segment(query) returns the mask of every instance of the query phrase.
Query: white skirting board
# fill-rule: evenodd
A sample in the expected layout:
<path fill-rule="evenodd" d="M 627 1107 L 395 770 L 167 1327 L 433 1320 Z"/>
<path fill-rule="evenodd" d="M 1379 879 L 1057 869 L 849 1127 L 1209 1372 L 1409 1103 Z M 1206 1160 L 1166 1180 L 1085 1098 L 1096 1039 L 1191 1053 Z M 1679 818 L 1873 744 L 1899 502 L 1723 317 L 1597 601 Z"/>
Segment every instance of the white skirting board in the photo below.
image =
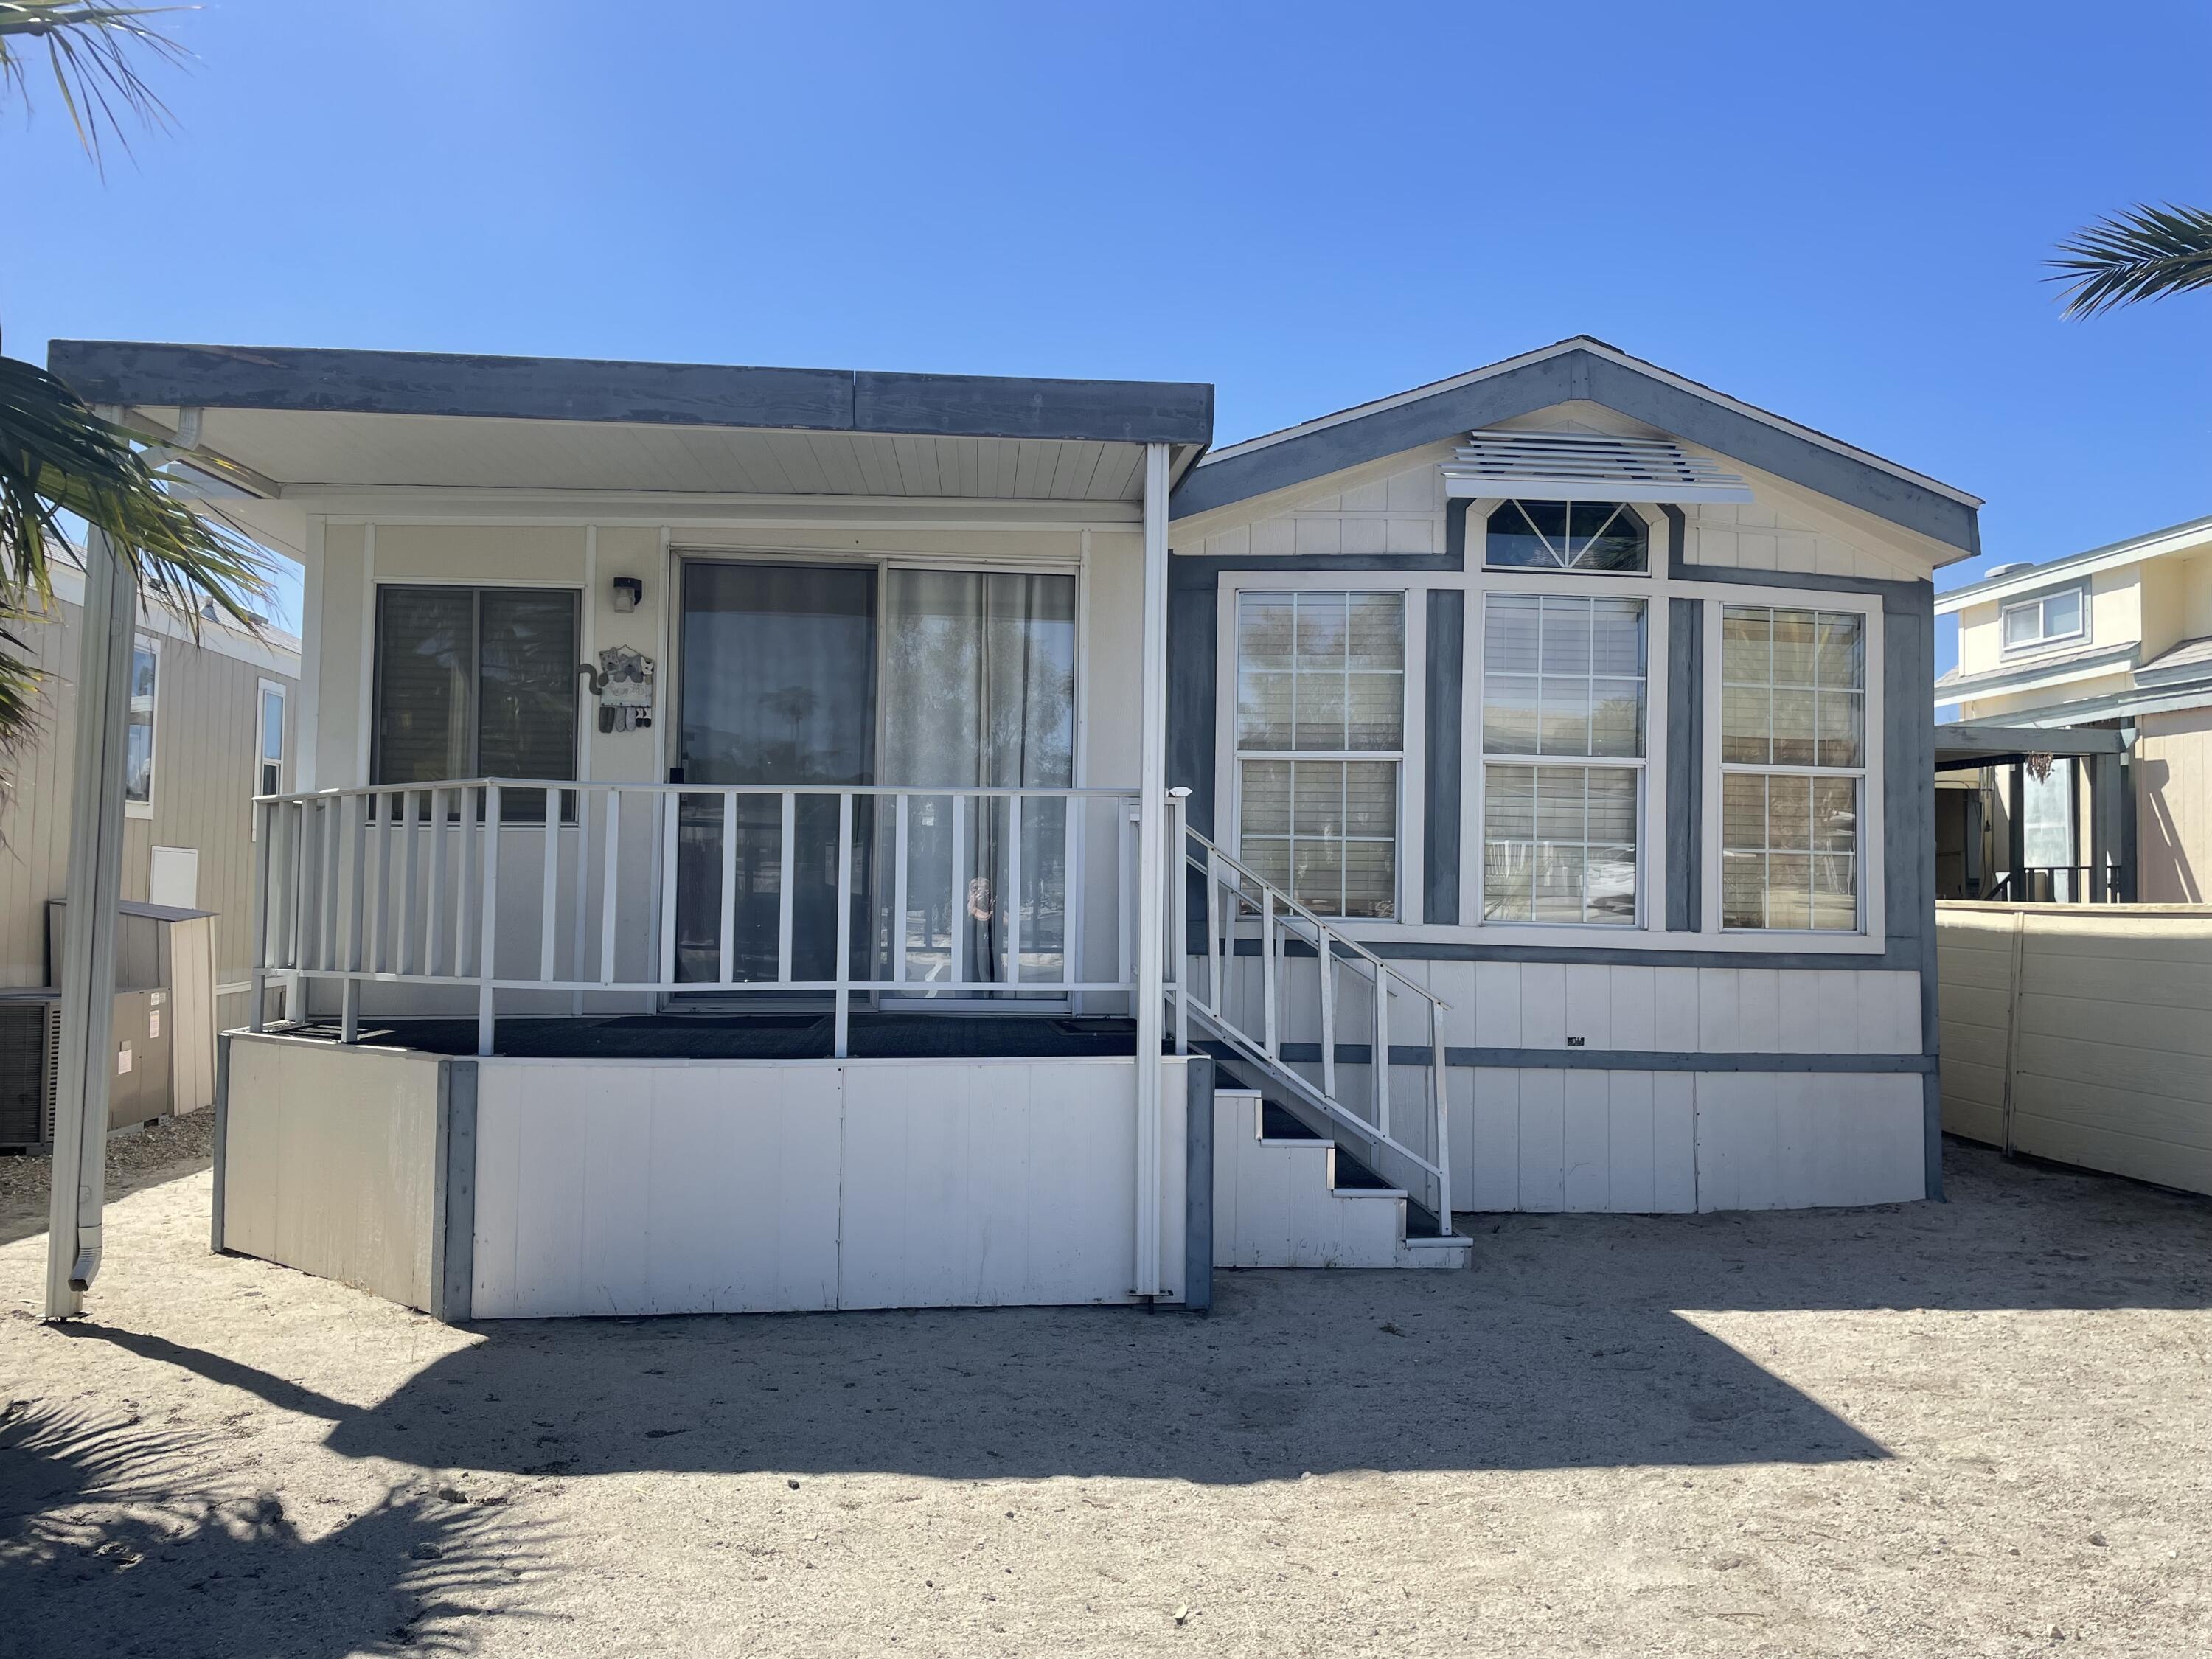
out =
<path fill-rule="evenodd" d="M 1454 1204 L 1462 1211 L 1661 1212 L 1862 1205 L 1916 1200 L 1925 1195 L 1925 1129 L 1921 1075 L 1917 1073 L 1662 1072 L 1571 1068 L 1454 1068 L 1451 1076 Z"/>
<path fill-rule="evenodd" d="M 1133 1060 L 543 1063 L 480 1061 L 472 1316 L 482 1318 L 1129 1302 L 1132 1298 L 1136 1194 Z M 1160 1133 L 1160 1255 L 1168 1300 L 1182 1297 L 1187 1153 L 1183 1063 L 1165 1060 Z"/>

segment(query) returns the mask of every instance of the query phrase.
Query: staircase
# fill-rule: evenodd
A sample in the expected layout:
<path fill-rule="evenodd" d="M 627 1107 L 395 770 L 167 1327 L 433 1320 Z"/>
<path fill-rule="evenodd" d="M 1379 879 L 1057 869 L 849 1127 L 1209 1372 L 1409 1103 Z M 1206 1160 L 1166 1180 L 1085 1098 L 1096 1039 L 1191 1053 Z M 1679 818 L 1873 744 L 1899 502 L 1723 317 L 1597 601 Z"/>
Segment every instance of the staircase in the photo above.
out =
<path fill-rule="evenodd" d="M 1221 1063 L 1215 1099 L 1215 1263 L 1225 1267 L 1463 1267 L 1469 1241 L 1452 1232 L 1442 1002 L 1186 824 L 1182 791 L 1171 793 L 1170 907 L 1169 975 L 1177 1050 L 1209 1052 Z"/>

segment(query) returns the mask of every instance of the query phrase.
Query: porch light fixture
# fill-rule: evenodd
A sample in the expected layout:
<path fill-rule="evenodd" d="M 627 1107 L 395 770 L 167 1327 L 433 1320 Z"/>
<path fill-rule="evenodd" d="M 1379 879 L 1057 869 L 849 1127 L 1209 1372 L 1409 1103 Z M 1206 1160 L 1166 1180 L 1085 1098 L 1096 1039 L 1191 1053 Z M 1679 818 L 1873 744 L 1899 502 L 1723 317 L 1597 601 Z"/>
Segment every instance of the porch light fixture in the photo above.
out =
<path fill-rule="evenodd" d="M 616 576 L 611 582 L 611 605 L 616 612 L 624 614 L 635 612 L 641 600 L 643 590 L 641 579 L 631 576 Z"/>

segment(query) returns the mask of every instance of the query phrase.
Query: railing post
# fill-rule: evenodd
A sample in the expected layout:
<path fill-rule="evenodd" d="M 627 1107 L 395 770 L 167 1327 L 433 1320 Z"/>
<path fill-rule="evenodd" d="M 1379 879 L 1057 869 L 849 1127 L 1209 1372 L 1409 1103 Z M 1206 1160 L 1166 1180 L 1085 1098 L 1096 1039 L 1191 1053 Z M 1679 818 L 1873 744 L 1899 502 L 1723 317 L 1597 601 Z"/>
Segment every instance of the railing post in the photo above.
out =
<path fill-rule="evenodd" d="M 1334 1099 L 1336 1094 L 1335 994 L 1334 990 L 1335 956 L 1334 940 L 1324 935 L 1317 940 L 1320 976 L 1319 1000 L 1323 1092 Z"/>
<path fill-rule="evenodd" d="M 734 982 L 734 939 L 737 908 L 738 794 L 735 790 L 727 790 L 723 796 L 720 915 L 718 932 L 718 981 L 726 987 Z"/>
<path fill-rule="evenodd" d="M 1435 1119 L 1432 1151 L 1437 1172 L 1437 1214 L 1440 1232 L 1446 1237 L 1451 1235 L 1450 1169 L 1447 1054 L 1443 1025 L 1443 1005 L 1431 998 L 1430 1005 Z"/>
<path fill-rule="evenodd" d="M 485 786 L 483 842 L 478 973 L 479 995 L 477 1053 L 480 1056 L 489 1056 L 494 1051 L 495 1030 L 495 1001 L 497 876 L 501 823 L 501 788 L 497 783 Z"/>
<path fill-rule="evenodd" d="M 834 1033 L 834 1058 L 848 1058 L 850 992 L 850 961 L 853 794 L 842 790 L 839 794 L 836 899 L 838 907 L 836 932 L 836 948 Z"/>
<path fill-rule="evenodd" d="M 1375 1049 L 1373 1059 L 1373 1090 L 1378 1132 L 1387 1138 L 1390 1133 L 1390 1097 L 1389 1023 L 1389 970 L 1377 967 L 1375 975 L 1376 995 Z"/>
<path fill-rule="evenodd" d="M 1188 875 L 1189 868 L 1186 833 L 1187 802 L 1192 790 L 1180 786 L 1170 789 L 1168 821 L 1169 852 L 1165 865 L 1169 886 L 1170 920 L 1166 973 L 1175 997 L 1175 1050 L 1179 1056 L 1188 1054 Z"/>
<path fill-rule="evenodd" d="M 1018 793 L 1006 796 L 1008 812 L 1008 848 L 1006 891 L 1002 896 L 1001 905 L 1006 919 L 1006 982 L 1018 988 L 1020 981 L 1022 848 L 1023 798 Z"/>
<path fill-rule="evenodd" d="M 1275 891 L 1263 884 L 1261 888 L 1261 966 L 1262 981 L 1264 1051 L 1269 1060 L 1279 1065 L 1278 1020 L 1278 979 L 1277 964 L 1278 932 L 1274 912 Z"/>
<path fill-rule="evenodd" d="M 622 791 L 610 787 L 605 793 L 605 820 L 601 854 L 602 870 L 601 983 L 612 984 L 616 975 L 620 863 L 619 855 L 622 817 Z"/>
<path fill-rule="evenodd" d="M 793 979 L 795 861 L 795 792 L 785 791 L 781 797 L 781 820 L 778 943 L 778 982 L 787 984 Z"/>
<path fill-rule="evenodd" d="M 368 883 L 367 795 L 353 795 L 338 798 L 340 833 L 344 837 L 339 864 L 350 875 L 344 884 L 343 939 L 338 963 L 348 972 L 342 983 L 341 1042 L 348 1043 L 357 1042 L 361 986 L 357 975 L 365 965 L 365 893 Z"/>
<path fill-rule="evenodd" d="M 909 796 L 902 791 L 895 797 L 893 850 L 892 981 L 903 985 L 908 976 L 908 897 L 909 815 Z"/>
<path fill-rule="evenodd" d="M 258 1033 L 265 1030 L 265 1000 L 271 906 L 270 886 L 272 861 L 270 842 L 274 830 L 276 804 L 258 799 L 252 805 L 256 833 L 254 874 L 255 909 L 253 925 L 254 946 L 249 1030 Z"/>

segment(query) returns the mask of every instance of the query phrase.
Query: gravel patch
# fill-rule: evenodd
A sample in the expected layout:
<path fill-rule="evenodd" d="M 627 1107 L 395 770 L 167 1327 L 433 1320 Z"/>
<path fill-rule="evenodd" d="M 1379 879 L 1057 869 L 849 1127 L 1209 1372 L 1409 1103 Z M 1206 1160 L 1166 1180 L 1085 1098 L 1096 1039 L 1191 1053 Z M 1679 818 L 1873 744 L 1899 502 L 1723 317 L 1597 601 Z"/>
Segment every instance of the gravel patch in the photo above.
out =
<path fill-rule="evenodd" d="M 428 1650 L 501 1655 L 1222 1654 L 2202 1655 L 2212 1641 L 2212 1203 L 1951 1146 L 1951 1203 L 1779 1215 L 1467 1218 L 1477 1249 L 1465 1273 L 1224 1273 L 1213 1317 L 1085 1309 L 499 1323 L 459 1331 L 342 1286 L 206 1249 L 207 1174 L 146 1187 L 117 1202 L 91 1319 L 62 1329 L 35 1321 L 40 1245 L 0 1247 L 0 1574 L 9 1588 L 9 1639 L 39 1655 L 340 1655 Z"/>
<path fill-rule="evenodd" d="M 211 1164 L 215 1113 L 210 1109 L 158 1121 L 149 1126 L 109 1136 L 107 1146 L 107 1191 L 110 1200 L 210 1167 Z M 11 1242 L 46 1230 L 51 1191 L 52 1158 L 46 1156 L 0 1156 L 0 1241 Z"/>

